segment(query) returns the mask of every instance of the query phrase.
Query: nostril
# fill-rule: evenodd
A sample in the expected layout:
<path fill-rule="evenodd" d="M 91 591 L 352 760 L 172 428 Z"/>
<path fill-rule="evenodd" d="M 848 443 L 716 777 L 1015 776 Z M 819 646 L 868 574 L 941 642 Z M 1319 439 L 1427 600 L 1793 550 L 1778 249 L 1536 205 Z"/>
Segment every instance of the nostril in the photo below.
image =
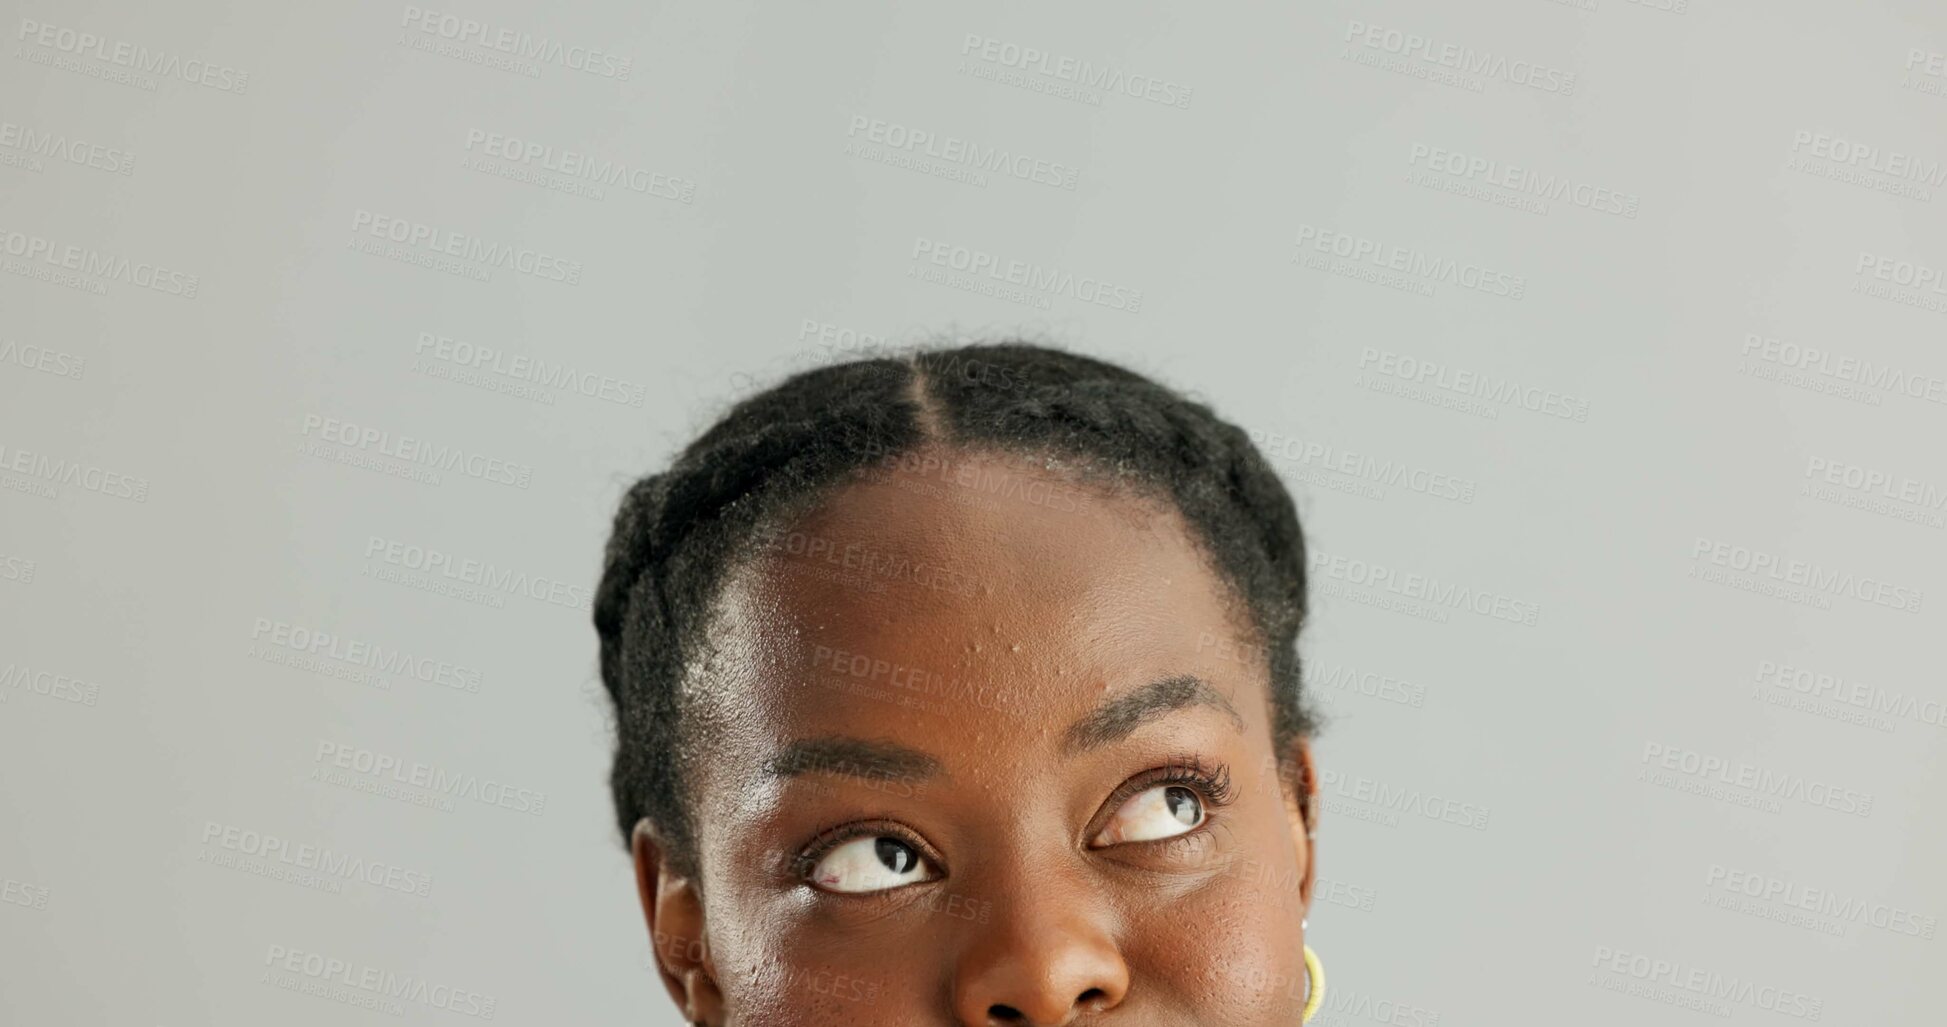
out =
<path fill-rule="evenodd" d="M 1003 1004 L 994 1004 L 989 1007 L 988 1014 L 990 1021 L 996 1024 L 1019 1024 L 1028 1022 L 1025 1014 L 1013 1007 Z M 1102 989 L 1093 987 L 1078 995 L 1075 1004 L 1077 1008 L 1093 1010 L 1100 1003 L 1107 999 L 1107 993 Z"/>

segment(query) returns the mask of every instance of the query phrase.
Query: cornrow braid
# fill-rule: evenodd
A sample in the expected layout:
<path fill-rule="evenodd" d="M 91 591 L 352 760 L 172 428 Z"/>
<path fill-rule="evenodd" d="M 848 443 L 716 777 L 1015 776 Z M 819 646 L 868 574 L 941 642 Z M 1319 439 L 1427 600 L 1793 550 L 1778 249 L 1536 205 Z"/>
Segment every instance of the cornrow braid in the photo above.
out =
<path fill-rule="evenodd" d="M 723 583 L 761 535 L 809 509 L 832 490 L 873 466 L 932 443 L 1060 462 L 1088 480 L 1136 489 L 1174 504 L 1241 605 L 1267 665 L 1277 752 L 1314 730 L 1315 719 L 1302 692 L 1297 637 L 1307 608 L 1305 543 L 1291 496 L 1243 430 L 1218 418 L 1211 409 L 1122 366 L 1021 341 L 909 351 L 804 371 L 743 400 L 682 451 L 667 470 L 641 479 L 625 495 L 616 514 L 593 607 L 603 681 L 616 711 L 617 747 L 610 783 L 624 845 L 639 818 L 658 825 L 677 871 L 694 877 L 699 866 L 686 786 L 700 740 L 688 736 L 683 686 Z"/>

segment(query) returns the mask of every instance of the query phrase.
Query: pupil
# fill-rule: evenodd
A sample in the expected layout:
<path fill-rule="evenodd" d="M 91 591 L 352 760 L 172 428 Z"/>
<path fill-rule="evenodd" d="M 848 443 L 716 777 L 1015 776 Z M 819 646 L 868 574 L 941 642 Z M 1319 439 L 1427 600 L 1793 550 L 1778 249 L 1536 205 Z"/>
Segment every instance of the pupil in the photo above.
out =
<path fill-rule="evenodd" d="M 1172 814 L 1182 823 L 1189 826 L 1195 826 L 1200 812 L 1200 804 L 1194 792 L 1181 786 L 1174 786 L 1166 789 L 1166 803 Z"/>
<path fill-rule="evenodd" d="M 885 867 L 895 873 L 903 873 L 913 865 L 916 856 L 908 846 L 896 839 L 880 838 L 875 840 L 875 852 L 878 858 Z"/>

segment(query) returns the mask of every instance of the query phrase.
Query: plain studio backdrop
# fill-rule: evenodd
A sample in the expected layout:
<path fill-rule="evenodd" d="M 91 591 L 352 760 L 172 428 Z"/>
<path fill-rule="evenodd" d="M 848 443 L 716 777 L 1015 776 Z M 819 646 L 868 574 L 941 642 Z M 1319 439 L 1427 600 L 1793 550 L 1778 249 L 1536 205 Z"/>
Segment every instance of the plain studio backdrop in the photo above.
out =
<path fill-rule="evenodd" d="M 1947 433 L 1947 9 L 1922 1 L 1831 4 L 1664 0 L 1028 5 L 612 3 L 121 4 L 10 2 L 0 63 L 0 901 L 0 1020 L 16 1024 L 679 1023 L 656 975 L 605 784 L 610 751 L 587 601 L 617 498 L 736 398 L 793 371 L 907 341 L 1020 335 L 1120 361 L 1204 398 L 1255 436 L 1295 493 L 1314 551 L 1308 675 L 1333 720 L 1317 744 L 1326 800 L 1309 937 L 1332 977 L 1324 1023 L 1935 1023 L 1947 901 L 1947 684 L 1941 672 Z M 427 982 L 399 997 L 364 980 Z"/>

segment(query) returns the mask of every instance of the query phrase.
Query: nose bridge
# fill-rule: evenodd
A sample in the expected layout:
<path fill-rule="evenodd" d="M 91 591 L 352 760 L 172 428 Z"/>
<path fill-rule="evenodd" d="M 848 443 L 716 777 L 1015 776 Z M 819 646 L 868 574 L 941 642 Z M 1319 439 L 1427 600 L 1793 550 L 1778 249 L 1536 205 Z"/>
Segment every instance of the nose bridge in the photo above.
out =
<path fill-rule="evenodd" d="M 955 977 L 953 998 L 957 1020 L 968 1027 L 1019 1025 L 1046 1027 L 1071 1024 L 1082 1014 L 1110 1009 L 1122 1002 L 1130 984 L 1119 941 L 1119 915 L 1090 874 L 1073 860 L 1050 859 L 1032 867 L 996 868 L 995 876 L 1005 878 L 989 882 L 989 915 L 968 924 L 971 940 L 962 951 Z"/>

